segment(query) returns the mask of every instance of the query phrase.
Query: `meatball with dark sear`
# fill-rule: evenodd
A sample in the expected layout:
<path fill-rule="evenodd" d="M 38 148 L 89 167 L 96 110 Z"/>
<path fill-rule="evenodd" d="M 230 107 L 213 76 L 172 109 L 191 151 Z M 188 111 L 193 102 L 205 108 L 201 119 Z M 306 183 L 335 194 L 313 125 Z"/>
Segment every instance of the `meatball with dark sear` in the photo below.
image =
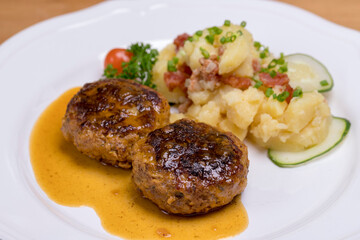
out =
<path fill-rule="evenodd" d="M 86 84 L 85 84 L 69 103 L 63 120 L 62 131 L 65 138 L 69 141 L 73 142 L 77 149 L 88 156 L 99 160 L 104 163 L 125 168 L 131 168 L 132 148 L 135 143 L 152 131 L 169 123 L 170 108 L 166 99 L 161 95 L 152 89 L 131 80 L 119 79 L 108 79 Z"/>
<path fill-rule="evenodd" d="M 138 142 L 135 148 L 136 153 L 133 160 L 133 181 L 144 197 L 151 200 L 162 209 L 169 213 L 183 215 L 190 215 L 206 213 L 231 202 L 234 197 L 242 192 L 246 186 L 249 162 L 247 154 L 247 148 L 237 137 L 230 133 L 225 133 L 204 123 L 197 123 L 191 120 L 183 119 L 164 127 L 153 131 L 145 138 Z"/>

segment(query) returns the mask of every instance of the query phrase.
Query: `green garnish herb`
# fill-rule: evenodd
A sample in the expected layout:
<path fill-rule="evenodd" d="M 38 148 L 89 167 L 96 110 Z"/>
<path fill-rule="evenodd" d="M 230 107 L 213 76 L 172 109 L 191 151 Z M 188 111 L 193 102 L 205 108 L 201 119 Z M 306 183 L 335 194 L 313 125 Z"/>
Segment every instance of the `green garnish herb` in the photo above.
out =
<path fill-rule="evenodd" d="M 320 83 L 321 86 L 328 86 L 329 84 L 327 80 L 322 80 Z"/>
<path fill-rule="evenodd" d="M 193 42 L 193 40 L 194 40 L 192 36 L 190 36 L 190 38 L 189 36 L 187 40 L 191 42 Z"/>
<path fill-rule="evenodd" d="M 258 88 L 263 85 L 263 82 L 259 80 L 253 79 L 251 80 L 255 81 L 255 83 L 254 88 Z"/>
<path fill-rule="evenodd" d="M 275 99 L 277 98 L 277 94 L 275 93 L 272 95 L 274 100 Z"/>
<path fill-rule="evenodd" d="M 285 63 L 284 54 L 282 53 L 280 53 L 280 57 L 281 58 L 277 59 L 277 64 L 280 65 L 284 64 Z"/>
<path fill-rule="evenodd" d="M 212 35 L 217 35 L 221 34 L 223 30 L 221 28 L 214 26 L 215 27 L 208 28 L 209 34 Z"/>
<path fill-rule="evenodd" d="M 260 52 L 259 55 L 260 58 L 263 59 L 269 56 L 269 49 L 270 48 L 266 47 L 259 42 L 255 41 L 254 44 L 254 48 L 255 46 L 256 50 Z"/>
<path fill-rule="evenodd" d="M 284 73 L 288 71 L 287 64 L 288 63 L 285 63 L 281 66 L 280 66 L 278 71 L 281 73 Z"/>
<path fill-rule="evenodd" d="M 201 47 L 200 46 L 200 50 L 205 59 L 208 59 L 210 56 L 209 52 L 205 49 Z"/>
<path fill-rule="evenodd" d="M 214 36 L 217 35 L 221 34 L 223 30 L 221 28 L 214 26 L 215 27 L 208 28 L 209 33 L 210 34 L 205 37 L 205 38 L 208 43 L 212 45 L 214 42 L 214 38 L 215 40 Z"/>
<path fill-rule="evenodd" d="M 302 89 L 298 87 L 293 91 L 293 97 L 302 97 L 303 93 Z"/>
<path fill-rule="evenodd" d="M 242 36 L 243 34 L 244 33 L 240 30 L 239 30 L 236 32 L 240 35 L 238 36 Z"/>
<path fill-rule="evenodd" d="M 269 56 L 269 48 L 267 47 L 265 48 L 264 49 L 264 50 L 260 52 L 260 55 L 259 55 L 261 59 L 263 59 Z"/>
<path fill-rule="evenodd" d="M 269 73 L 269 74 L 273 79 L 277 74 L 275 70 L 271 70 Z"/>
<path fill-rule="evenodd" d="M 202 36 L 203 32 L 204 31 L 198 30 L 200 31 L 196 31 L 195 35 L 199 36 L 200 38 Z"/>
<path fill-rule="evenodd" d="M 224 26 L 230 26 L 231 23 L 230 20 L 225 20 L 224 22 Z"/>
<path fill-rule="evenodd" d="M 173 57 L 173 59 L 168 61 L 167 68 L 168 71 L 171 72 L 176 72 L 177 70 L 176 64 L 178 63 L 179 59 L 177 57 Z"/>
<path fill-rule="evenodd" d="M 221 44 L 225 44 L 226 42 L 226 38 L 224 36 L 220 38 L 220 42 Z"/>
<path fill-rule="evenodd" d="M 150 87 L 156 89 L 156 85 L 152 81 L 152 70 L 153 66 L 157 60 L 158 52 L 156 49 L 151 48 L 150 44 L 136 43 L 131 45 L 128 49 L 133 55 L 129 62 L 123 64 L 123 71 L 115 77 L 118 78 L 131 79 L 136 81 L 142 84 Z M 108 78 L 107 72 L 107 67 L 104 72 L 104 76 Z"/>
<path fill-rule="evenodd" d="M 118 78 L 117 74 L 118 70 L 114 68 L 113 68 L 112 64 L 108 64 L 104 70 L 103 76 L 105 76 L 107 78 Z"/>
<path fill-rule="evenodd" d="M 242 21 L 240 25 L 241 25 L 241 27 L 245 28 L 247 24 L 246 21 Z"/>
<path fill-rule="evenodd" d="M 280 102 L 282 102 L 286 100 L 290 95 L 291 94 L 287 91 L 285 91 L 281 93 L 277 96 L 277 100 Z"/>
<path fill-rule="evenodd" d="M 269 69 L 274 68 L 278 65 L 277 64 L 276 59 L 273 59 L 268 65 L 268 67 Z"/>
<path fill-rule="evenodd" d="M 269 69 L 267 68 L 261 68 L 260 72 L 267 73 L 269 73 Z"/>
<path fill-rule="evenodd" d="M 254 43 L 254 47 L 255 47 L 257 51 L 259 51 L 261 47 L 262 46 L 260 42 L 255 41 Z"/>
<path fill-rule="evenodd" d="M 234 33 L 230 31 L 226 33 L 225 36 L 221 37 L 220 39 L 220 43 L 223 44 L 231 42 L 234 42 L 235 41 L 237 37 L 235 33 L 234 35 Z"/>
<path fill-rule="evenodd" d="M 214 42 L 214 35 L 207 35 L 205 38 L 208 43 L 212 45 Z"/>
<path fill-rule="evenodd" d="M 265 92 L 266 97 L 270 97 L 274 92 L 272 88 L 267 88 Z"/>
<path fill-rule="evenodd" d="M 225 35 L 227 38 L 232 36 L 233 34 L 233 32 L 229 31 L 228 32 L 227 31 Z"/>
<path fill-rule="evenodd" d="M 267 68 L 263 68 L 262 67 L 261 72 L 265 72 L 270 73 L 271 78 L 276 76 L 276 72 L 283 73 L 287 72 L 288 70 L 287 63 L 285 62 L 284 55 L 282 52 L 280 55 L 280 58 L 276 59 L 277 58 L 272 59 L 270 63 L 268 64 Z M 260 58 L 266 57 L 268 53 L 268 48 L 266 48 L 261 52 L 260 53 Z M 259 49 L 262 47 L 260 43 L 257 44 L 253 46 L 257 47 L 255 48 L 259 47 Z"/>

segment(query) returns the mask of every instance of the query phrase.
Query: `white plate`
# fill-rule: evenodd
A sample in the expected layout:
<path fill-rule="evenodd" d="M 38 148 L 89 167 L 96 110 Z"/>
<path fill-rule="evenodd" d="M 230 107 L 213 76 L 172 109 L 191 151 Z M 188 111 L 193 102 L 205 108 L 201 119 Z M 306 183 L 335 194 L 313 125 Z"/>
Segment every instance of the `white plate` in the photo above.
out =
<path fill-rule="evenodd" d="M 26 29 L 3 44 L 0 48 L 1 113 L 0 124 L 1 135 L 0 140 L 0 239 L 118 239 L 104 232 L 94 211 L 86 207 L 72 208 L 57 205 L 51 201 L 36 183 L 29 160 L 29 137 L 33 124 L 45 107 L 70 87 L 96 80 L 101 76 L 104 56 L 109 49 L 118 46 L 126 46 L 137 41 L 153 43 L 157 47 L 162 47 L 180 33 L 194 31 L 209 26 L 222 24 L 225 18 L 235 22 L 247 21 L 247 28 L 252 32 L 255 39 L 267 45 L 275 54 L 302 52 L 314 56 L 327 66 L 335 81 L 335 88 L 326 95 L 334 115 L 348 118 L 353 125 L 344 143 L 325 157 L 302 167 L 291 169 L 278 168 L 267 158 L 265 151 L 250 146 L 250 169 L 248 186 L 241 198 L 249 215 L 249 226 L 245 232 L 235 238 L 248 239 L 360 239 L 360 191 L 359 138 L 359 102 L 360 34 L 326 21 L 310 13 L 278 2 L 248 1 L 166 1 L 154 0 L 149 1 L 109 1 L 79 12 L 55 18 Z"/>

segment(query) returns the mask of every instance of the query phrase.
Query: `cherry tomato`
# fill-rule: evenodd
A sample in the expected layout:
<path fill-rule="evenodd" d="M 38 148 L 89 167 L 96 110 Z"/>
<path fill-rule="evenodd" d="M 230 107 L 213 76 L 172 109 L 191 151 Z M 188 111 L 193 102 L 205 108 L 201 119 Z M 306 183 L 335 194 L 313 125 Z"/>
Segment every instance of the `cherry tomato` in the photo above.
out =
<path fill-rule="evenodd" d="M 105 68 L 109 65 L 107 64 L 112 64 L 113 68 L 117 69 L 119 74 L 120 73 L 122 72 L 122 63 L 125 62 L 129 62 L 133 54 L 125 49 L 120 48 L 116 48 L 111 50 L 110 50 L 106 56 L 104 63 L 104 68 Z"/>

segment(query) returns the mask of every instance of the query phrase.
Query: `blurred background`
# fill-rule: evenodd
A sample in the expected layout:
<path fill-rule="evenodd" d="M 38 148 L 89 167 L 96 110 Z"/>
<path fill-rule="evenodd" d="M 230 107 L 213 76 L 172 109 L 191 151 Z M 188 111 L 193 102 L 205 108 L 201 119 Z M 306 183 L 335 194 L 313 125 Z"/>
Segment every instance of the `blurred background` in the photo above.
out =
<path fill-rule="evenodd" d="M 79 10 L 94 5 L 103 1 L 104 0 L 0 0 L 0 43 L 4 42 L 7 39 L 18 32 L 38 22 L 48 19 L 52 17 Z M 360 31 L 360 0 L 278 0 L 278 1 L 287 3 L 309 11 L 335 23 Z"/>

